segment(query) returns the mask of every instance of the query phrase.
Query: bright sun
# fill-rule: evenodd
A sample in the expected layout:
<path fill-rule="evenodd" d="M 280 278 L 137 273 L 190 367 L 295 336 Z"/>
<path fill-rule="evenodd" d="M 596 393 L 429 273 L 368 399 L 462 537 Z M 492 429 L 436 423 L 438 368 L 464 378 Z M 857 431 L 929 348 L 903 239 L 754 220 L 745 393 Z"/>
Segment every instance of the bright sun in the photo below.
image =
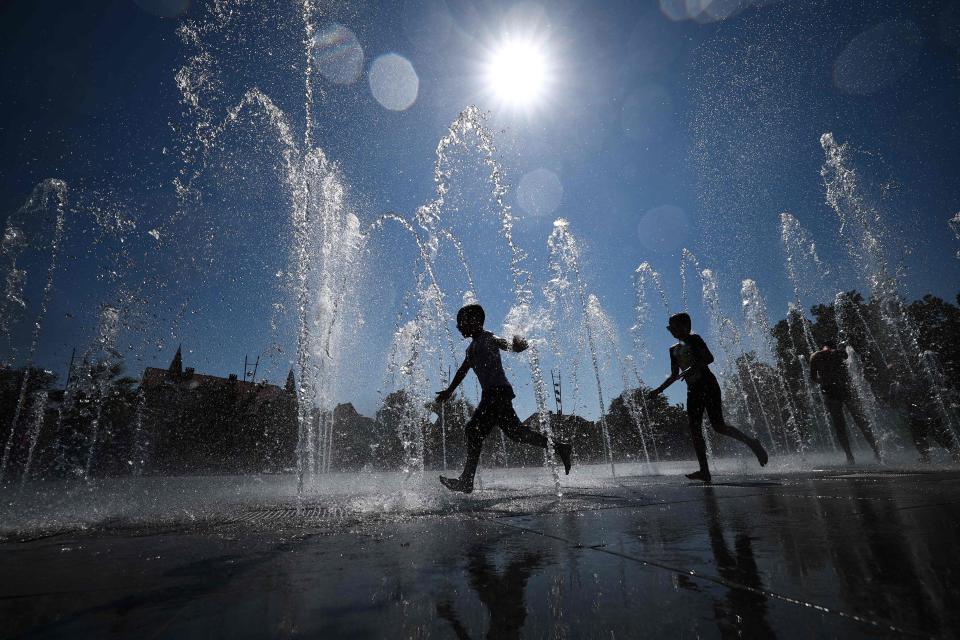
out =
<path fill-rule="evenodd" d="M 524 107 L 531 107 L 541 99 L 549 83 L 549 70 L 545 51 L 537 43 L 518 39 L 510 39 L 503 42 L 491 52 L 486 71 L 486 83 L 497 99 L 503 103 Z"/>

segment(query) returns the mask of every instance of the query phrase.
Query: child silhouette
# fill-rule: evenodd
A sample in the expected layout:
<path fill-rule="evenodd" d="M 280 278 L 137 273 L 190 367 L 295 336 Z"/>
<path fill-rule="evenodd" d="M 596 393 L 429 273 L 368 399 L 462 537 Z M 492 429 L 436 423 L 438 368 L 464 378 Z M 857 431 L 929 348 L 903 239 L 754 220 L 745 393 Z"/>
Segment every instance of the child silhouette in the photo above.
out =
<path fill-rule="evenodd" d="M 711 482 L 711 474 L 708 465 L 702 427 L 703 412 L 708 414 L 712 428 L 717 432 L 731 437 L 749 445 L 762 467 L 767 463 L 768 456 L 758 439 L 749 436 L 725 422 L 722 410 L 721 389 L 709 366 L 715 359 L 701 337 L 693 332 L 690 316 L 685 312 L 670 316 L 667 329 L 679 342 L 670 348 L 671 373 L 663 383 L 651 392 L 651 396 L 656 396 L 680 378 L 688 384 L 687 409 L 692 440 L 700 467 L 699 471 L 686 475 L 689 479 Z"/>
<path fill-rule="evenodd" d="M 485 313 L 480 304 L 470 304 L 460 309 L 457 315 L 457 328 L 464 337 L 473 339 L 466 351 L 466 356 L 447 389 L 437 392 L 437 401 L 443 402 L 450 398 L 471 368 L 475 372 L 482 390 L 480 402 L 472 416 L 465 426 L 467 445 L 467 455 L 464 469 L 459 478 L 440 477 L 441 483 L 452 491 L 471 493 L 483 442 L 494 426 L 498 425 L 511 440 L 543 448 L 547 447 L 548 441 L 544 435 L 524 427 L 515 413 L 512 402 L 515 395 L 503 369 L 500 351 L 522 352 L 529 346 L 523 338 L 516 336 L 509 342 L 484 329 Z M 565 471 L 568 475 L 571 463 L 571 444 L 557 441 L 553 446 L 564 465 Z"/>

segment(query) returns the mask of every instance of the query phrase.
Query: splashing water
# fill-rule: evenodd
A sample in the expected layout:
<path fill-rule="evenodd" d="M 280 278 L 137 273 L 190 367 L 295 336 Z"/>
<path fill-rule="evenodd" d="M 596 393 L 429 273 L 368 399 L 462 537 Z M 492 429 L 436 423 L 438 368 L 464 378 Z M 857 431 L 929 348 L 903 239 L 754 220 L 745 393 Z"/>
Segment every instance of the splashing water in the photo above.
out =
<path fill-rule="evenodd" d="M 873 295 L 883 298 L 895 293 L 896 285 L 888 270 L 883 237 L 885 236 L 878 211 L 868 205 L 860 190 L 858 176 L 850 164 L 848 144 L 838 144 L 832 133 L 823 133 L 820 141 L 825 154 L 825 161 L 821 170 L 828 204 L 836 214 L 840 224 L 839 233 L 844 239 L 851 257 L 860 269 L 868 284 Z"/>
<path fill-rule="evenodd" d="M 793 288 L 795 301 L 799 307 L 803 307 L 803 300 L 816 300 L 821 293 L 820 287 L 831 273 L 820 259 L 814 240 L 793 215 L 785 212 L 780 215 L 781 225 L 781 241 L 785 255 L 787 272 Z"/>
<path fill-rule="evenodd" d="M 423 426 L 428 420 L 424 409 L 430 399 L 426 395 L 428 384 L 422 362 L 422 352 L 425 347 L 424 331 L 416 320 L 410 320 L 394 336 L 388 368 L 400 382 L 397 386 L 407 397 L 408 401 L 404 403 L 400 415 L 396 421 L 397 434 L 403 449 L 403 471 L 414 472 L 422 475 L 424 470 L 424 451 Z M 422 323 L 428 318 L 421 318 Z"/>
<path fill-rule="evenodd" d="M 142 476 L 146 461 L 146 452 L 149 448 L 146 430 L 144 429 L 147 410 L 146 401 L 144 390 L 141 387 L 138 391 L 136 405 L 136 412 L 134 420 L 133 447 L 131 465 L 134 476 Z"/>
<path fill-rule="evenodd" d="M 685 248 L 681 250 L 681 257 L 679 270 L 681 283 L 681 303 L 683 311 L 689 311 L 688 286 L 688 274 L 687 270 L 689 266 L 693 267 L 696 274 L 700 274 L 701 270 L 700 263 L 696 256 L 689 249 Z"/>
<path fill-rule="evenodd" d="M 27 357 L 20 390 L 0 463 L 0 482 L 2 482 L 8 466 L 15 437 L 27 395 L 36 354 L 41 338 L 60 257 L 65 221 L 67 188 L 64 182 L 54 179 L 48 179 L 38 185 L 25 205 L 9 218 L 4 233 L 4 255 L 10 260 L 9 271 L 17 270 L 15 248 L 23 248 L 28 241 L 35 246 L 40 245 L 47 249 L 48 261 L 45 280 Z M 35 216 L 40 216 L 49 209 L 53 209 L 52 224 L 48 238 L 21 238 L 26 220 Z M 10 255 L 6 242 L 8 238 L 16 238 L 16 242 L 9 245 Z M 3 305 L 16 304 L 16 300 L 4 300 Z"/>
<path fill-rule="evenodd" d="M 548 239 L 548 246 L 550 250 L 550 267 L 551 278 L 545 290 L 545 295 L 551 308 L 558 313 L 564 313 L 559 309 L 565 305 L 578 305 L 581 315 L 581 321 L 592 363 L 596 386 L 601 427 L 612 475 L 616 477 L 616 472 L 607 422 L 601 375 L 601 364 L 599 356 L 594 324 L 591 320 L 590 298 L 586 292 L 586 285 L 582 277 L 579 262 L 579 249 L 575 239 L 569 230 L 569 223 L 563 219 L 559 219 L 554 222 L 554 228 Z"/>
<path fill-rule="evenodd" d="M 652 314 L 651 305 L 648 299 L 648 290 L 652 286 L 664 309 L 667 319 L 671 314 L 671 308 L 659 273 L 653 269 L 649 263 L 645 262 L 639 265 L 634 273 L 635 307 L 635 321 L 631 328 L 637 359 L 637 366 L 644 367 L 652 356 L 644 338 L 644 329 L 652 324 Z"/>
<path fill-rule="evenodd" d="M 192 54 L 175 75 L 186 117 L 174 124 L 181 138 L 179 173 L 174 183 L 178 204 L 175 214 L 147 232 L 159 248 L 176 247 L 178 223 L 199 214 L 205 184 L 232 137 L 252 128 L 274 148 L 287 208 L 288 254 L 278 279 L 289 278 L 288 298 L 274 301 L 275 326 L 289 309 L 296 322 L 295 386 L 298 404 L 297 497 L 332 480 L 339 444 L 334 408 L 338 379 L 350 373 L 343 360 L 358 307 L 360 275 L 375 232 L 387 225 L 397 225 L 415 243 L 418 255 L 409 306 L 399 314 L 385 367 L 393 388 L 411 398 L 395 425 L 407 478 L 421 477 L 428 463 L 425 431 L 432 388 L 456 360 L 448 298 L 464 304 L 494 298 L 469 267 L 473 244 L 457 234 L 457 153 L 467 152 L 484 173 L 492 206 L 486 209 L 509 253 L 510 303 L 503 332 L 530 337 L 528 357 L 539 428 L 554 444 L 541 353 L 569 368 L 575 408 L 579 393 L 578 368 L 590 356 L 605 447 L 612 474 L 616 471 L 604 395 L 614 365 L 618 366 L 627 411 L 637 428 L 643 455 L 648 462 L 657 457 L 644 397 L 630 394 L 631 374 L 642 388 L 640 370 L 652 359 L 643 332 L 659 314 L 657 299 L 668 316 L 672 310 L 659 273 L 644 261 L 633 273 L 636 300 L 632 330 L 636 358 L 623 352 L 613 320 L 584 282 L 580 249 L 565 220 L 558 220 L 548 241 L 550 260 L 545 309 L 537 305 L 526 253 L 513 241 L 514 221 L 505 176 L 483 113 L 473 105 L 462 111 L 437 143 L 431 199 L 408 214 L 386 213 L 364 229 L 355 210 L 341 168 L 321 149 L 322 127 L 313 114 L 322 95 L 315 65 L 320 6 L 312 0 L 300 3 L 295 71 L 303 76 L 302 104 L 286 105 L 268 76 L 261 86 L 234 79 L 228 54 L 241 16 L 254 4 L 248 0 L 216 0 L 182 23 L 179 35 Z M 792 358 L 774 353 L 766 305 L 754 280 L 741 282 L 744 333 L 721 307 L 718 277 L 685 248 L 679 264 L 682 308 L 687 310 L 689 278 L 699 277 L 716 339 L 728 364 L 745 363 L 731 376 L 733 403 L 764 429 L 775 450 L 804 452 L 815 437 L 827 446 L 832 441 L 818 389 L 811 387 L 806 355 L 815 349 L 810 323 L 802 314 L 802 301 L 818 301 L 831 273 L 818 257 L 816 244 L 790 213 L 782 213 L 781 235 L 795 300 L 787 309 Z M 865 373 L 873 351 L 882 361 L 928 381 L 942 414 L 956 431 L 957 423 L 946 396 L 948 385 L 935 353 L 918 351 L 917 331 L 904 310 L 895 276 L 887 261 L 881 214 L 866 203 L 847 146 L 826 133 L 821 140 L 826 157 L 822 173 L 828 203 L 837 215 L 847 250 L 880 306 L 884 330 L 873 333 L 862 315 L 844 316 L 847 299 L 835 299 L 839 333 L 867 330 L 869 353 L 851 353 L 851 373 L 875 421 L 879 410 Z M 92 481 L 110 434 L 103 416 L 108 370 L 139 291 L 135 283 L 102 306 L 96 335 L 84 358 L 83 374 L 70 379 L 58 411 L 57 430 L 80 392 L 93 399 L 89 446 L 75 471 Z M 66 194 L 63 182 L 47 180 L 24 208 L 54 210 L 55 234 L 44 246 L 49 265 L 17 407 L 0 468 L 0 481 L 21 452 L 11 450 L 13 440 L 28 442 L 21 482 L 29 478 L 48 405 L 46 394 L 29 391 L 28 384 L 61 251 Z M 33 239 L 25 220 L 9 218 L 0 246 L 4 298 L 0 301 L 0 328 L 9 339 L 3 363 L 15 361 L 9 328 L 28 314 L 28 280 L 38 274 L 19 257 Z M 147 409 L 141 391 L 133 424 L 133 474 L 142 474 L 150 446 Z M 122 239 L 133 227 L 104 208 L 95 214 L 99 227 Z M 802 367 L 802 394 L 789 391 L 784 370 L 787 365 Z M 455 258 L 459 290 L 449 285 L 440 260 Z M 560 496 L 559 473 L 548 448 L 544 458 Z M 439 419 L 446 468 L 446 421 Z M 111 285 L 131 276 L 116 268 Z M 768 362 L 776 365 L 775 385 L 769 384 Z M 960 239 L 960 213 L 949 222 Z M 759 400 L 774 389 L 770 405 Z"/>
<path fill-rule="evenodd" d="M 736 396 L 740 401 L 736 407 L 744 414 L 751 425 L 755 422 L 750 406 L 749 391 L 753 391 L 762 423 L 769 441 L 776 451 L 777 444 L 770 421 L 759 390 L 752 362 L 745 354 L 740 332 L 733 320 L 724 314 L 719 291 L 719 282 L 715 273 L 710 269 L 704 269 L 699 273 L 702 283 L 703 301 L 710 316 L 714 334 L 723 354 L 726 368 L 733 369 L 729 379 L 733 383 Z M 740 361 L 746 365 L 740 366 Z"/>
<path fill-rule="evenodd" d="M 783 365 L 775 356 L 775 351 L 772 341 L 772 334 L 765 302 L 755 281 L 751 279 L 744 279 L 741 288 L 741 298 L 747 332 L 761 360 L 774 361 L 776 385 L 775 394 L 778 411 L 776 417 L 786 445 L 792 443 L 796 451 L 802 455 L 806 448 L 800 432 L 798 412 L 788 391 Z"/>
<path fill-rule="evenodd" d="M 532 294 L 530 285 L 531 275 L 523 266 L 527 255 L 512 241 L 513 215 L 505 200 L 506 192 L 501 169 L 494 156 L 495 150 L 492 139 L 483 126 L 483 116 L 477 108 L 471 106 L 464 110 L 450 126 L 447 133 L 438 143 L 434 168 L 435 195 L 433 200 L 417 208 L 413 217 L 424 237 L 403 216 L 394 213 L 384 214 L 370 226 L 364 236 L 390 222 L 398 224 L 416 242 L 425 279 L 418 278 L 417 293 L 424 301 L 430 300 L 435 311 L 430 320 L 437 333 L 441 327 L 447 343 L 451 360 L 455 360 L 452 334 L 449 329 L 450 318 L 445 308 L 443 290 L 440 286 L 435 268 L 443 241 L 448 241 L 454 249 L 467 283 L 462 295 L 464 304 L 476 301 L 480 298 L 462 243 L 444 223 L 444 219 L 453 212 L 445 200 L 451 189 L 450 181 L 455 173 L 452 162 L 452 150 L 462 149 L 479 155 L 481 163 L 489 172 L 488 182 L 491 186 L 491 198 L 498 220 L 501 235 L 511 254 L 509 269 L 513 284 L 514 303 L 507 316 L 505 331 L 530 338 L 530 347 L 527 351 L 537 408 L 538 425 L 552 445 L 554 438 L 546 406 L 546 391 L 538 354 L 539 332 L 543 325 L 534 320 L 539 316 L 531 310 Z M 437 359 L 440 376 L 425 375 L 423 379 L 442 378 L 445 370 L 443 352 L 430 348 L 433 341 L 426 339 L 422 330 L 419 337 L 420 344 L 416 351 L 418 360 L 432 350 Z M 552 458 L 547 452 L 545 463 L 551 470 L 556 490 L 560 494 L 559 476 Z M 420 314 L 421 325 L 427 316 Z M 442 434 L 445 443 L 446 432 Z"/>
<path fill-rule="evenodd" d="M 824 398 L 818 385 L 812 382 L 810 375 L 809 357 L 815 350 L 810 322 L 796 304 L 790 302 L 787 313 L 787 327 L 791 346 L 788 354 L 795 366 L 799 366 L 801 370 L 799 378 L 806 403 L 805 411 L 812 430 L 808 437 L 815 438 L 821 447 L 831 446 L 834 451 L 838 450 L 838 443 L 830 423 Z"/>
<path fill-rule="evenodd" d="M 666 319 L 672 315 L 671 307 L 660 275 L 648 262 L 643 262 L 634 270 L 635 309 L 634 323 L 630 329 L 634 347 L 635 357 L 627 356 L 622 361 L 632 369 L 636 383 L 641 390 L 647 388 L 640 374 L 640 369 L 650 361 L 652 356 L 644 335 L 646 327 L 653 326 L 651 305 L 648 298 L 649 289 L 651 286 L 663 307 Z M 638 407 L 628 392 L 631 402 L 644 418 L 643 422 L 636 421 L 638 428 L 644 421 L 651 435 L 650 441 L 654 449 L 654 457 L 660 459 L 656 448 L 656 440 L 652 437 L 653 423 L 645 394 L 641 393 L 639 397 L 640 403 Z M 629 386 L 624 382 L 625 390 Z"/>
<path fill-rule="evenodd" d="M 290 259 L 297 325 L 296 386 L 298 405 L 298 436 L 297 459 L 298 493 L 302 495 L 305 481 L 329 465 L 331 424 L 314 426 L 314 410 L 321 416 L 332 415 L 333 387 L 340 367 L 338 346 L 345 308 L 353 305 L 361 245 L 358 218 L 348 209 L 345 184 L 337 167 L 314 142 L 314 59 L 316 6 L 311 0 L 304 0 L 300 10 L 303 24 L 304 94 L 302 143 L 298 143 L 287 114 L 258 87 L 251 88 L 218 119 L 218 108 L 228 100 L 223 91 L 222 69 L 215 55 L 217 38 L 230 38 L 229 31 L 245 3 L 217 2 L 207 7 L 204 21 L 185 20 L 178 31 L 184 44 L 196 50 L 176 75 L 181 101 L 194 126 L 183 128 L 182 169 L 174 184 L 181 208 L 157 234 L 161 239 L 170 235 L 166 230 L 180 219 L 199 195 L 194 186 L 198 178 L 206 171 L 225 134 L 240 123 L 243 113 L 258 112 L 266 117 L 267 129 L 280 145 L 284 181 L 289 195 L 292 236 Z"/>
<path fill-rule="evenodd" d="M 617 332 L 610 317 L 603 309 L 598 298 L 594 294 L 590 294 L 587 303 L 587 322 L 594 327 L 593 333 L 606 343 L 609 354 L 607 360 L 616 362 L 620 371 L 621 382 L 623 387 L 623 399 L 632 423 L 636 427 L 645 461 L 649 464 L 651 460 L 648 442 L 652 442 L 652 427 L 644 395 L 631 393 L 631 387 L 628 368 L 630 364 L 622 352 L 617 337 Z M 640 396 L 640 404 L 636 400 L 636 394 Z"/>
<path fill-rule="evenodd" d="M 30 475 L 36 449 L 45 419 L 48 402 L 48 395 L 46 390 L 38 390 L 31 394 L 28 436 L 28 450 L 21 478 L 21 490 L 26 483 Z"/>
<path fill-rule="evenodd" d="M 119 310 L 113 306 L 105 305 L 101 310 L 97 338 L 95 342 L 100 357 L 93 361 L 95 365 L 95 395 L 96 401 L 93 420 L 91 424 L 91 433 L 88 453 L 84 470 L 84 477 L 89 479 L 92 466 L 98 443 L 109 376 L 116 352 L 116 341 L 118 336 L 120 315 Z"/>
<path fill-rule="evenodd" d="M 960 239 L 960 213 L 957 213 L 950 219 L 948 223 L 954 234 L 959 241 Z M 956 258 L 960 259 L 960 250 L 958 250 L 956 254 Z"/>
<path fill-rule="evenodd" d="M 950 405 L 935 373 L 923 364 L 923 355 L 919 345 L 919 330 L 905 307 L 900 284 L 890 268 L 884 241 L 887 235 L 880 212 L 867 204 L 847 143 L 838 144 L 831 133 L 825 133 L 821 138 L 825 159 L 821 172 L 824 182 L 827 201 L 840 220 L 840 233 L 844 237 L 849 255 L 868 285 L 872 300 L 877 303 L 883 335 L 869 336 L 872 343 L 876 345 L 883 366 L 897 375 L 915 378 L 927 389 L 943 423 L 947 425 L 955 435 L 960 434 L 960 421 Z"/>
<path fill-rule="evenodd" d="M 883 414 L 880 409 L 878 401 L 872 389 L 865 373 L 863 361 L 860 356 L 851 345 L 846 345 L 847 367 L 852 385 L 860 405 L 870 422 L 881 458 L 888 456 L 892 446 L 896 441 L 895 433 L 888 423 L 883 420 Z"/>
<path fill-rule="evenodd" d="M 513 306 L 507 315 L 507 324 L 512 327 L 530 329 L 517 334 L 536 339 L 538 326 L 530 320 L 536 316 L 532 309 L 533 294 L 531 273 L 524 266 L 527 255 L 515 242 L 513 236 L 514 217 L 510 205 L 505 201 L 508 192 L 501 167 L 495 156 L 496 150 L 492 137 L 484 126 L 484 116 L 476 106 L 469 106 L 461 112 L 438 144 L 434 169 L 435 197 L 433 201 L 418 208 L 415 216 L 418 224 L 428 233 L 428 245 L 433 248 L 439 247 L 439 238 L 444 232 L 442 224 L 445 213 L 445 200 L 450 191 L 450 180 L 454 173 L 450 153 L 455 148 L 465 148 L 479 154 L 482 165 L 487 169 L 491 200 L 499 223 L 500 234 L 510 253 L 509 269 L 513 288 Z M 540 431 L 547 437 L 549 445 L 545 457 L 545 464 L 551 470 L 557 495 L 561 495 L 559 474 L 551 453 L 554 436 L 547 406 L 547 394 L 540 360 L 538 340 L 532 339 L 526 353 L 532 381 Z M 471 284 L 471 293 L 479 299 L 479 293 Z"/>

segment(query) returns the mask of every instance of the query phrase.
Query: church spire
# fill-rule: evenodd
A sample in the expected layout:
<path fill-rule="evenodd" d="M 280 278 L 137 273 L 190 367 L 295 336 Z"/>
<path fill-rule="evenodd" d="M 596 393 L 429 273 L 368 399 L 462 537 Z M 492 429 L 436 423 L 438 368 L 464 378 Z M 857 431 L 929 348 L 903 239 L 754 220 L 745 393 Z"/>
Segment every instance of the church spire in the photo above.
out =
<path fill-rule="evenodd" d="M 293 394 L 295 393 L 295 378 L 294 373 L 292 367 L 289 372 L 286 380 L 285 389 L 288 393 Z"/>
<path fill-rule="evenodd" d="M 181 375 L 183 370 L 182 353 L 181 351 L 182 345 L 179 345 L 176 353 L 168 369 L 168 373 L 175 375 Z"/>

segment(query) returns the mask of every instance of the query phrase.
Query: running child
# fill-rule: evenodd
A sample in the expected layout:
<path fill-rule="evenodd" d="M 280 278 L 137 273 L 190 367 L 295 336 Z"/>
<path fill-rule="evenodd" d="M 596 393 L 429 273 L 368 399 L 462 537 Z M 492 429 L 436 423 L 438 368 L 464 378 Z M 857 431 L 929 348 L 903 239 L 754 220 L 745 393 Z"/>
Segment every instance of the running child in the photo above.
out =
<path fill-rule="evenodd" d="M 466 351 L 466 356 L 447 389 L 437 392 L 437 401 L 441 403 L 449 399 L 472 368 L 482 389 L 481 400 L 473 415 L 465 426 L 467 445 L 467 455 L 464 469 L 459 478 L 440 477 L 441 483 L 452 491 L 471 493 L 484 439 L 497 424 L 511 440 L 546 449 L 548 442 L 546 436 L 523 426 L 516 414 L 511 402 L 515 395 L 503 369 L 500 351 L 522 352 L 528 348 L 527 340 L 515 335 L 511 343 L 484 329 L 485 313 L 480 304 L 470 304 L 460 309 L 457 315 L 457 328 L 464 337 L 473 339 Z M 569 475 L 571 463 L 571 444 L 555 441 L 554 448 L 563 463 L 565 471 Z"/>
<path fill-rule="evenodd" d="M 712 428 L 718 433 L 729 436 L 742 442 L 749 446 L 762 466 L 766 465 L 768 456 L 758 439 L 749 436 L 725 422 L 722 411 L 721 389 L 715 376 L 709 368 L 714 358 L 704 341 L 699 335 L 692 333 L 691 317 L 686 313 L 679 313 L 670 317 L 667 329 L 679 342 L 670 348 L 671 373 L 660 386 L 651 391 L 651 396 L 656 396 L 680 378 L 688 384 L 687 409 L 692 440 L 701 470 L 687 475 L 689 479 L 711 482 L 711 474 L 708 465 L 702 427 L 703 413 L 707 412 Z"/>

